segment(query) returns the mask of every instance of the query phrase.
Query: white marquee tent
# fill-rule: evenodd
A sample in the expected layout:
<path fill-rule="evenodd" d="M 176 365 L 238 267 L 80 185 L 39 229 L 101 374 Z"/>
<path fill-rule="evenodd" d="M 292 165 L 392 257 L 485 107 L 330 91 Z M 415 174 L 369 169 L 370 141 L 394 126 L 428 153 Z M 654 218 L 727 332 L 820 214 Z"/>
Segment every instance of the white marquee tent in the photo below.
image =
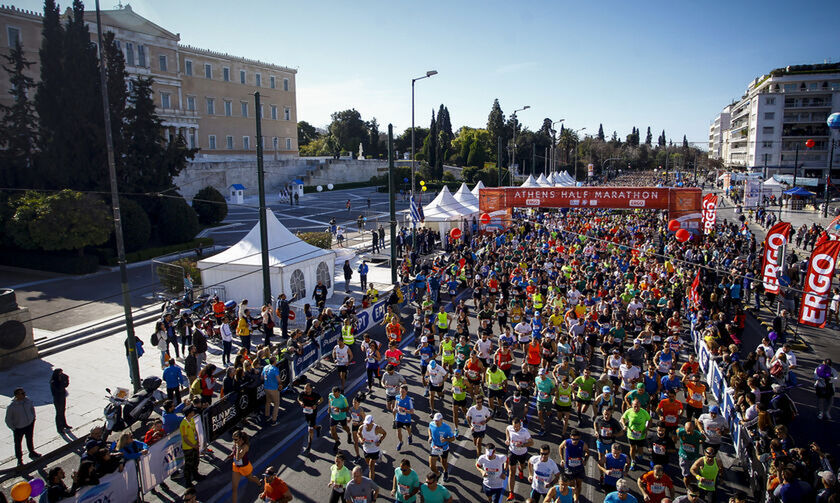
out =
<path fill-rule="evenodd" d="M 472 190 L 471 193 L 477 198 L 479 197 L 480 189 L 485 188 L 485 186 L 481 180 L 480 179 Z"/>
<path fill-rule="evenodd" d="M 314 288 L 320 279 L 328 289 L 328 297 L 332 296 L 336 252 L 311 245 L 298 238 L 279 221 L 272 211 L 267 211 L 267 224 L 271 292 L 275 297 L 284 292 L 290 301 L 311 297 Z M 244 238 L 223 252 L 201 260 L 197 264 L 201 272 L 202 281 L 205 286 L 214 285 L 224 286 L 226 299 L 239 301 L 249 298 L 249 303 L 256 308 L 262 304 L 263 293 L 260 231 L 258 222 Z"/>
<path fill-rule="evenodd" d="M 533 175 L 529 175 L 529 176 L 526 180 L 526 181 L 521 184 L 520 187 L 540 187 Z"/>
<path fill-rule="evenodd" d="M 457 201 L 445 185 L 434 200 L 422 208 L 425 218 L 424 225 L 429 228 L 439 230 L 442 240 L 452 227 L 460 227 L 463 220 L 476 213 L 465 207 Z"/>
<path fill-rule="evenodd" d="M 781 197 L 783 191 L 786 190 L 787 186 L 778 181 L 773 177 L 771 177 L 762 183 L 762 192 L 764 196 L 770 197 L 771 195 L 775 195 L 777 199 Z"/>
<path fill-rule="evenodd" d="M 471 216 L 478 213 L 479 209 L 479 201 L 477 197 L 471 193 L 465 182 L 462 184 L 454 195 L 454 199 L 466 208 L 472 212 Z"/>
<path fill-rule="evenodd" d="M 545 174 L 541 174 L 537 179 L 536 181 L 539 186 L 548 187 L 552 186 L 553 184 L 546 178 Z"/>

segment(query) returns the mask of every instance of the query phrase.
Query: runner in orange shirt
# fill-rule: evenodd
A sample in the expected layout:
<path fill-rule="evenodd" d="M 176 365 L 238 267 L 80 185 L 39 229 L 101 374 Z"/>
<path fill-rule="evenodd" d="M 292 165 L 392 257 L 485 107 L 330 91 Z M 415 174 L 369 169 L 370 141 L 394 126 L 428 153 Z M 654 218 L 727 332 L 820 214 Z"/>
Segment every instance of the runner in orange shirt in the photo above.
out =
<path fill-rule="evenodd" d="M 672 479 L 665 473 L 662 465 L 654 465 L 653 470 L 646 473 L 638 479 L 637 484 L 640 491 L 643 496 L 646 503 L 660 503 L 663 498 L 667 497 L 673 500 L 675 495 Z"/>
<path fill-rule="evenodd" d="M 687 419 L 697 418 L 702 414 L 703 406 L 706 401 L 706 385 L 700 382 L 700 376 L 697 374 L 693 374 L 689 380 L 685 382 L 686 394 L 686 400 L 687 404 L 685 410 Z"/>
<path fill-rule="evenodd" d="M 684 408 L 683 404 L 676 399 L 676 390 L 670 389 L 667 393 L 667 398 L 661 400 L 656 408 L 656 411 L 662 421 L 662 425 L 667 429 L 669 435 L 673 436 L 680 424 L 680 417 Z"/>

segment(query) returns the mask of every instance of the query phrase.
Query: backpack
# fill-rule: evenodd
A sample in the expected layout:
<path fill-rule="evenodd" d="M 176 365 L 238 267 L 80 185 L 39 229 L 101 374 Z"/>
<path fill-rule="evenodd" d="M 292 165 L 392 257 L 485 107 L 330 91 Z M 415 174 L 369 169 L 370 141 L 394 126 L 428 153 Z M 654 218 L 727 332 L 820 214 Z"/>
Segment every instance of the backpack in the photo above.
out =
<path fill-rule="evenodd" d="M 193 395 L 201 395 L 202 391 L 201 383 L 201 379 L 199 378 L 195 378 L 197 379 L 194 379 L 190 386 L 190 393 Z"/>
<path fill-rule="evenodd" d="M 154 332 L 151 336 L 151 340 L 150 338 L 151 343 L 153 346 L 157 346 L 159 342 L 159 338 L 157 332 Z"/>

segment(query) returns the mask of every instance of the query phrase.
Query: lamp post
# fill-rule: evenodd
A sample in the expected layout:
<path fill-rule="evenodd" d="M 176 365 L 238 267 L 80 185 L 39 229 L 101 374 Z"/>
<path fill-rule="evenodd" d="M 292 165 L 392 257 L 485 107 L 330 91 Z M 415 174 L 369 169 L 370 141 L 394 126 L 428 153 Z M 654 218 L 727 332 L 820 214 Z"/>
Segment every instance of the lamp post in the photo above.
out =
<path fill-rule="evenodd" d="M 411 189 L 410 193 L 412 202 L 414 201 L 415 189 L 415 174 L 416 170 L 415 165 L 415 85 L 416 81 L 428 78 L 439 73 L 435 70 L 431 70 L 426 72 L 425 76 L 411 79 Z M 413 226 L 412 237 L 412 248 L 416 246 L 416 222 Z"/>
<path fill-rule="evenodd" d="M 551 151 L 549 156 L 551 165 L 550 166 L 549 173 L 553 173 L 556 165 L 555 157 L 556 147 L 556 138 L 555 136 L 556 132 L 554 126 L 558 123 L 564 122 L 566 119 L 560 119 L 560 120 L 552 122 L 552 130 L 551 128 L 552 136 L 552 144 Z"/>
<path fill-rule="evenodd" d="M 511 164 L 511 168 L 515 167 L 516 151 L 516 138 L 517 120 L 516 116 L 517 112 L 527 110 L 531 106 L 527 105 L 522 108 L 516 110 L 512 113 L 513 125 L 513 148 Z"/>

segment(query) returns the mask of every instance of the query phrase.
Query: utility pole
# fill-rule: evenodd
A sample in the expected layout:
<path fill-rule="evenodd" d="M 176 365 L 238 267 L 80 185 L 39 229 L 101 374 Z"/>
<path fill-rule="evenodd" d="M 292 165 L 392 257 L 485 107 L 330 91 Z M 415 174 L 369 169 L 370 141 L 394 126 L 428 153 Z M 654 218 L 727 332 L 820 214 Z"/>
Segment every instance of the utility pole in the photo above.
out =
<path fill-rule="evenodd" d="M 396 248 L 396 228 L 395 203 L 395 187 L 396 183 L 395 176 L 395 167 L 393 137 L 393 127 L 391 123 L 388 126 L 388 134 L 389 190 L 389 207 L 390 229 L 390 254 L 391 276 L 392 285 L 397 283 Z"/>
<path fill-rule="evenodd" d="M 498 181 L 497 186 L 501 187 L 503 179 L 502 172 L 502 156 L 503 154 L 502 137 L 498 135 L 497 142 L 497 171 Z"/>
<path fill-rule="evenodd" d="M 116 173 L 108 90 L 107 86 L 104 49 L 100 15 L 99 0 L 95 4 L 96 9 L 98 44 L 100 63 L 100 83 L 104 116 L 104 123 L 108 166 L 115 230 L 115 236 L 120 274 L 121 288 L 127 337 L 127 348 L 131 379 L 134 391 L 137 392 L 140 388 L 139 362 L 136 349 L 137 341 L 135 336 L 128 281 L 123 233 Z"/>
<path fill-rule="evenodd" d="M 263 155 L 263 147 L 261 125 L 261 115 L 260 92 L 254 92 L 255 102 L 257 157 L 258 185 L 259 199 L 259 215 L 260 235 L 261 259 L 263 286 L 263 305 L 271 305 L 271 289 L 269 263 L 268 239 L 266 207 L 265 198 L 265 189 Z"/>
<path fill-rule="evenodd" d="M 793 171 L 793 183 L 792 188 L 796 187 L 797 180 L 798 164 L 799 146 L 798 141 L 795 146 L 795 159 Z"/>
<path fill-rule="evenodd" d="M 535 143 L 532 143 L 532 151 L 531 174 L 534 175 L 535 173 L 535 167 L 536 151 L 536 147 Z"/>

